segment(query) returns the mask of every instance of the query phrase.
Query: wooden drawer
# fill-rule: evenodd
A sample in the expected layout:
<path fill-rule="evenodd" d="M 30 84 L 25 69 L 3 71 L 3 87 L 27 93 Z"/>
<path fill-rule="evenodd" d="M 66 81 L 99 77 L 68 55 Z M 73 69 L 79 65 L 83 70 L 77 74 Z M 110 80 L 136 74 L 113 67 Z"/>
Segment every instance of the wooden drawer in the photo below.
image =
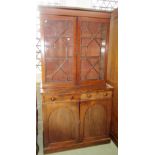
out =
<path fill-rule="evenodd" d="M 70 101 L 74 102 L 75 100 L 75 102 L 79 101 L 79 97 L 80 99 L 79 95 L 72 95 L 68 94 L 70 95 L 47 95 L 43 97 L 43 101 L 44 103 L 47 102 L 45 103 L 50 102 L 72 102 Z"/>
<path fill-rule="evenodd" d="M 103 92 L 95 92 L 85 93 L 81 94 L 81 98 L 80 96 L 81 101 L 90 100 L 103 99 L 107 99 L 112 97 L 112 92 L 110 91 L 103 91 L 105 92 L 101 91 Z"/>

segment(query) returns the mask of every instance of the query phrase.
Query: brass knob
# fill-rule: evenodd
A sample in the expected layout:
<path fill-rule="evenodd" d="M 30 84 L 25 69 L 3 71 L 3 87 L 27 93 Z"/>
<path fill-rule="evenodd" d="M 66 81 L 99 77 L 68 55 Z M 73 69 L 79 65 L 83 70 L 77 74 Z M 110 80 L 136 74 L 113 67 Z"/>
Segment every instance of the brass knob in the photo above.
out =
<path fill-rule="evenodd" d="M 55 101 L 56 99 L 57 98 L 53 97 L 52 96 L 51 101 Z"/>
<path fill-rule="evenodd" d="M 87 97 L 90 98 L 91 96 L 91 94 L 87 94 Z"/>
<path fill-rule="evenodd" d="M 109 94 L 107 93 L 102 94 L 105 96 L 106 96 Z"/>
<path fill-rule="evenodd" d="M 71 100 L 75 99 L 74 98 L 74 96 L 71 96 Z"/>

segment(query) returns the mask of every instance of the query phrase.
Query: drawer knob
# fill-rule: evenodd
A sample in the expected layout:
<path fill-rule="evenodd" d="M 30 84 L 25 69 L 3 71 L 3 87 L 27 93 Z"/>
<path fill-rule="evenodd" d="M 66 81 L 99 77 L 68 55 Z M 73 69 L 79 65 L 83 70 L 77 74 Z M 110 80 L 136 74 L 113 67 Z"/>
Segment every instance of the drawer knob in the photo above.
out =
<path fill-rule="evenodd" d="M 74 98 L 74 96 L 71 96 L 71 100 L 75 99 Z"/>
<path fill-rule="evenodd" d="M 87 96 L 89 99 L 92 95 L 91 94 L 87 94 Z"/>
<path fill-rule="evenodd" d="M 51 101 L 55 101 L 56 99 L 57 98 L 53 97 L 52 96 Z"/>
<path fill-rule="evenodd" d="M 102 95 L 107 96 L 108 96 L 108 93 L 105 93 Z"/>

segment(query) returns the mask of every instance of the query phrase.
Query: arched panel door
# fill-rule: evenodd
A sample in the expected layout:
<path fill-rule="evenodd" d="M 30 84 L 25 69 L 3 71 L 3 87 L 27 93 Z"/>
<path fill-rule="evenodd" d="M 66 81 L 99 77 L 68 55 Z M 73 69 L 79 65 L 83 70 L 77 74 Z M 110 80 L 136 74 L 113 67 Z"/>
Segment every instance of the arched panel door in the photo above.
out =
<path fill-rule="evenodd" d="M 105 138 L 109 136 L 110 118 L 110 101 L 106 100 L 96 100 L 92 101 L 85 101 L 81 102 L 80 107 L 80 122 L 81 120 L 80 129 L 80 136 L 82 140 L 89 140 L 100 139 Z"/>
<path fill-rule="evenodd" d="M 44 131 L 44 135 L 45 139 L 44 144 L 46 147 L 50 146 L 52 147 L 53 145 L 53 148 L 58 147 L 61 145 L 61 147 L 66 144 L 69 144 L 76 143 L 76 142 L 78 138 L 78 132 L 79 118 L 78 103 L 76 102 L 62 102 L 58 101 L 60 102 L 52 102 L 46 105 L 46 108 L 44 108 L 45 118 Z"/>

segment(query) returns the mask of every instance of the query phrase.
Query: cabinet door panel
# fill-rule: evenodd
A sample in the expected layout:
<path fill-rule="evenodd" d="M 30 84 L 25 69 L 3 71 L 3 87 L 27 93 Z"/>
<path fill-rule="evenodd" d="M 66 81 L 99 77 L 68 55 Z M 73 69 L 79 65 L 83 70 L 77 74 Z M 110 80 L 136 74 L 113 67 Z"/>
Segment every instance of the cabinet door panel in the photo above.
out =
<path fill-rule="evenodd" d="M 76 102 L 57 102 L 53 102 L 50 104 L 44 104 L 44 111 L 43 111 L 45 119 L 44 122 L 45 122 L 44 127 L 44 137 L 46 138 L 45 141 L 45 146 L 51 145 L 54 144 L 58 144 L 61 142 L 69 142 L 74 143 L 77 141 L 78 137 L 78 128 L 79 118 L 78 103 Z"/>
<path fill-rule="evenodd" d="M 93 83 L 95 83 L 99 81 L 105 81 L 106 79 L 106 55 L 108 47 L 108 41 L 109 25 L 109 21 L 107 20 L 95 18 L 80 17 L 79 19 L 78 17 L 78 36 L 79 46 L 78 65 L 79 76 L 78 79 L 79 83 L 84 84 L 91 81 Z"/>
<path fill-rule="evenodd" d="M 42 70 L 43 72 L 43 81 L 46 83 L 60 84 L 65 83 L 73 83 L 75 82 L 76 74 L 76 60 L 75 62 L 76 56 L 75 51 L 76 49 L 75 44 L 76 24 L 76 18 L 74 17 L 59 16 L 49 15 L 43 15 L 41 18 L 42 23 L 41 28 L 42 26 L 42 34 L 41 32 L 43 43 L 42 45 L 43 49 L 43 55 L 42 53 L 43 60 L 42 58 L 43 64 Z"/>
<path fill-rule="evenodd" d="M 80 103 L 80 122 L 81 120 L 80 129 L 80 137 L 84 140 L 96 138 L 99 139 L 104 138 L 109 136 L 110 117 L 111 100 L 96 100 L 92 101 L 85 101 Z"/>

